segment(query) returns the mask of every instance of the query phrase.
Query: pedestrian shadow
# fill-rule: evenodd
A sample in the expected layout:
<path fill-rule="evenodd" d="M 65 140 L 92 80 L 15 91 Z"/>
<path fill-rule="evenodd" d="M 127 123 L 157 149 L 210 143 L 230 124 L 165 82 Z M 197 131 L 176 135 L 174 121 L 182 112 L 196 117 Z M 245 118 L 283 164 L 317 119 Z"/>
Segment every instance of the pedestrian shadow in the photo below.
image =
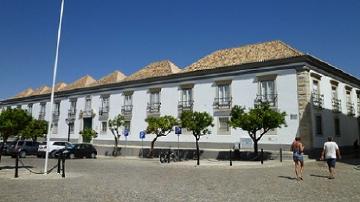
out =
<path fill-rule="evenodd" d="M 295 177 L 285 176 L 278 176 L 279 178 L 283 178 L 291 180 L 296 180 L 296 178 Z"/>
<path fill-rule="evenodd" d="M 310 174 L 310 176 L 315 177 L 324 178 L 328 178 L 330 176 L 318 175 L 314 174 Z"/>
<path fill-rule="evenodd" d="M 7 169 L 15 169 L 15 166 L 0 166 L 0 170 Z M 18 166 L 19 169 L 24 168 L 34 168 L 31 166 Z"/>

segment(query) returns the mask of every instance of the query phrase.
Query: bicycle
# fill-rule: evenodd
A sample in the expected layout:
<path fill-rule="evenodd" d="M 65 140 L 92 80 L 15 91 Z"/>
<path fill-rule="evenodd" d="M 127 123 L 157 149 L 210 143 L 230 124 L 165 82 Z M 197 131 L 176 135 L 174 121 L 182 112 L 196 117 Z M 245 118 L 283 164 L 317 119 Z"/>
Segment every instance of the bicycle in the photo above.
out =
<path fill-rule="evenodd" d="M 177 160 L 177 155 L 171 150 L 170 150 L 166 152 L 161 152 L 159 156 L 160 162 L 163 163 L 170 163 L 171 161 L 176 162 Z"/>

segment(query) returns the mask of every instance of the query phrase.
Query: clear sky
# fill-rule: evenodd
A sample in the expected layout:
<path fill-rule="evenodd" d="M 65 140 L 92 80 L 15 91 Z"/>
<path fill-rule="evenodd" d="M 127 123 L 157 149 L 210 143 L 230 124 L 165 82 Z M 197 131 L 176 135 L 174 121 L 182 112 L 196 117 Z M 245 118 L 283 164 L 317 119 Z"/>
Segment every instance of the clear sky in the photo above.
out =
<path fill-rule="evenodd" d="M 336 66 L 360 79 L 360 1 L 354 0 L 343 1 L 333 0 L 314 1 L 262 0 L 245 1 L 233 0 L 216 1 L 206 0 L 154 0 L 150 1 L 128 0 L 65 0 L 62 39 L 60 49 L 58 73 L 57 81 L 72 82 L 84 75 L 88 74 L 98 79 L 116 70 L 120 71 L 128 75 L 154 61 L 169 59 L 180 67 L 184 67 L 215 50 L 272 40 L 282 40 L 299 50 L 313 55 Z M 60 5 L 60 0 L 0 0 L 0 99 L 8 98 L 29 87 L 36 88 L 42 85 L 51 85 Z"/>

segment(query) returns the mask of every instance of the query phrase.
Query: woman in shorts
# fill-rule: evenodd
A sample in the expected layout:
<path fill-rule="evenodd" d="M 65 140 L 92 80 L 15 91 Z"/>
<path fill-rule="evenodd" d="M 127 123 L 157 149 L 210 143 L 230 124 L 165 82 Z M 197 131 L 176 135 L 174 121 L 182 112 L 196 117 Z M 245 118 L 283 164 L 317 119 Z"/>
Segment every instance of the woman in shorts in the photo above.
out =
<path fill-rule="evenodd" d="M 300 137 L 296 137 L 294 142 L 293 142 L 291 146 L 291 150 L 293 153 L 293 158 L 295 165 L 295 169 L 296 179 L 299 180 L 303 180 L 304 162 L 303 154 L 304 148 L 303 143 L 302 145 Z"/>

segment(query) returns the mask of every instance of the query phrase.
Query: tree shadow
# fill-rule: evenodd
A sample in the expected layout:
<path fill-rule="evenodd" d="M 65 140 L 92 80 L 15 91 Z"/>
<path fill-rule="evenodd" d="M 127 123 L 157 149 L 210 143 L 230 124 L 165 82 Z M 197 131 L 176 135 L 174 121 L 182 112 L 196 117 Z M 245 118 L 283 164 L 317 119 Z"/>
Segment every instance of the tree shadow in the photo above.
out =
<path fill-rule="evenodd" d="M 287 176 L 278 176 L 279 178 L 283 178 L 291 180 L 295 180 L 298 178 Z"/>

